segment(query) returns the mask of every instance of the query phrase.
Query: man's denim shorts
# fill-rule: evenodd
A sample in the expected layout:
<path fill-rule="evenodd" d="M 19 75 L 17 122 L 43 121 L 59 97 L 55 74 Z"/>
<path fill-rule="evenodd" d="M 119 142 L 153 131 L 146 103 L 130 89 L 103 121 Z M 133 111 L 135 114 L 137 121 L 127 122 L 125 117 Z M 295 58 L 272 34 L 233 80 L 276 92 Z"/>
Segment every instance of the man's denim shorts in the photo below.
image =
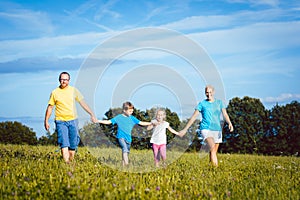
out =
<path fill-rule="evenodd" d="M 56 120 L 55 122 L 56 126 L 56 130 L 58 135 L 58 143 L 61 148 L 67 147 L 71 150 L 73 150 L 77 149 L 80 139 L 78 131 L 78 119 L 74 119 L 76 120 L 64 121 Z"/>
<path fill-rule="evenodd" d="M 122 153 L 129 153 L 130 151 L 130 149 L 131 143 L 127 142 L 124 138 L 118 138 L 118 141 L 122 149 Z"/>

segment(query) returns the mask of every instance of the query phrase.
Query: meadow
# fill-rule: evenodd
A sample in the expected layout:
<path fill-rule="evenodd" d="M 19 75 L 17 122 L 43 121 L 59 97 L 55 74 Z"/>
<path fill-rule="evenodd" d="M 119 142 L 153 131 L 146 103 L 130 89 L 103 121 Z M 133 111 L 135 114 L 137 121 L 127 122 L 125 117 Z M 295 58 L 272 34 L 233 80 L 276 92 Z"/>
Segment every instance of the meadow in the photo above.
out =
<path fill-rule="evenodd" d="M 198 152 L 191 153 L 175 152 L 167 152 L 167 167 L 155 168 L 153 164 L 153 158 L 151 150 L 131 150 L 129 167 L 124 169 L 121 165 L 121 156 L 120 149 L 91 148 L 83 147 L 79 148 L 75 161 L 71 164 L 66 164 L 62 161 L 60 153 L 56 146 L 0 145 L 0 163 L 1 167 L 0 182 L 0 199 L 7 199 L 277 199 L 296 199 L 300 199 L 300 157 L 282 157 L 230 154 L 219 154 L 219 168 L 211 167 L 208 163 L 208 155 L 202 155 Z"/>

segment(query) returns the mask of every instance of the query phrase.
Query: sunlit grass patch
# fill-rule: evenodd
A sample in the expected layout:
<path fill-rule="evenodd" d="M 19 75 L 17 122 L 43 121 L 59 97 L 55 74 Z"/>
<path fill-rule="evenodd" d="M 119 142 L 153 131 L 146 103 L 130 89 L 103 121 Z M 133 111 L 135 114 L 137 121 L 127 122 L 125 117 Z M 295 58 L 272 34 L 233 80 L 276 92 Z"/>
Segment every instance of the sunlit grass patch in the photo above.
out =
<path fill-rule="evenodd" d="M 173 151 L 167 151 L 167 167 L 154 168 L 153 154 L 151 150 L 132 150 L 130 154 L 130 167 L 124 170 L 121 166 L 121 152 L 120 148 L 112 149 L 93 149 L 85 147 L 79 148 L 74 162 L 69 165 L 64 163 L 59 152 L 55 146 L 42 147 L 42 146 L 0 145 L 0 163 L 1 167 L 0 188 L 0 195 L 2 199 L 129 199 L 300 199 L 299 172 L 300 160 L 296 157 L 284 157 L 230 154 L 219 154 L 219 168 L 210 166 L 208 160 L 208 155 L 201 157 L 198 152 L 192 153 L 185 153 Z"/>

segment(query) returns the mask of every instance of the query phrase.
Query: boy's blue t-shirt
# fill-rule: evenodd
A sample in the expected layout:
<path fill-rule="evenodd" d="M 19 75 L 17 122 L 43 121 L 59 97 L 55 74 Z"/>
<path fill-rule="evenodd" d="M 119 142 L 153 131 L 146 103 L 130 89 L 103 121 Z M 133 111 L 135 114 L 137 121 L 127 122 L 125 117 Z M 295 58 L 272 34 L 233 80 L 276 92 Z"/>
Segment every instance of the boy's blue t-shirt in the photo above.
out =
<path fill-rule="evenodd" d="M 220 131 L 222 130 L 220 122 L 221 112 L 224 107 L 225 109 L 225 106 L 223 102 L 221 100 L 215 99 L 215 101 L 213 102 L 209 102 L 208 100 L 204 100 L 198 104 L 196 108 L 202 115 L 202 120 L 200 124 L 200 130 L 204 130 L 205 129 L 215 131 Z"/>
<path fill-rule="evenodd" d="M 131 143 L 132 139 L 131 136 L 131 132 L 134 126 L 134 125 L 139 124 L 140 120 L 139 120 L 135 117 L 131 115 L 130 116 L 126 116 L 122 114 L 120 114 L 111 119 L 111 121 L 113 125 L 116 124 L 118 125 L 117 134 L 117 138 L 124 138 L 127 142 Z"/>

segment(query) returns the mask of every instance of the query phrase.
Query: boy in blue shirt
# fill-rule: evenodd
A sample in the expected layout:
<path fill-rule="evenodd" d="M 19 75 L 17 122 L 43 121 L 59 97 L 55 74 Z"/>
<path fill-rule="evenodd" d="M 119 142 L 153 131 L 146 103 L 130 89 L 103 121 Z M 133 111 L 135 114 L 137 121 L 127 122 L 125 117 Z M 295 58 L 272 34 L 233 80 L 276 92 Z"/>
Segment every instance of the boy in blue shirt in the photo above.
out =
<path fill-rule="evenodd" d="M 135 124 L 136 125 L 137 124 L 142 126 L 146 126 L 151 125 L 151 122 L 146 122 L 138 120 L 136 117 L 132 116 L 133 110 L 134 112 L 134 107 L 132 103 L 130 102 L 127 102 L 123 103 L 123 113 L 116 116 L 109 120 L 98 120 L 99 123 L 108 125 L 111 124 L 117 124 L 118 128 L 117 129 L 117 135 L 118 141 L 122 149 L 122 160 L 123 166 L 127 166 L 128 164 L 128 155 L 130 151 L 131 142 L 132 142 L 131 132 Z"/>

